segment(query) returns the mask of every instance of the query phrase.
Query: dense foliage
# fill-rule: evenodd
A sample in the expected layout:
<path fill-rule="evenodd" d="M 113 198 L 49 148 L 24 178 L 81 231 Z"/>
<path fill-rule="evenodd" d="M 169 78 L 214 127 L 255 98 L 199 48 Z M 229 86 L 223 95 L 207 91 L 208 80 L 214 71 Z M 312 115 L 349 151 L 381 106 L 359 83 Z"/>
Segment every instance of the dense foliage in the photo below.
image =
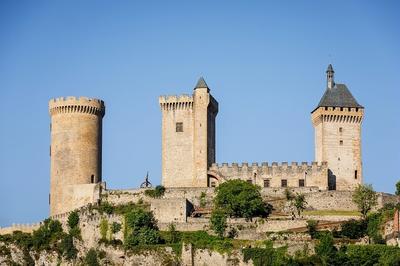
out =
<path fill-rule="evenodd" d="M 211 216 L 210 221 L 211 228 L 221 239 L 224 235 L 225 231 L 227 227 L 227 216 L 224 210 L 218 209 L 214 209 Z"/>
<path fill-rule="evenodd" d="M 312 239 L 316 238 L 317 234 L 317 230 L 318 222 L 317 220 L 307 220 L 307 226 L 306 224 L 307 230 L 307 231 L 311 237 Z"/>
<path fill-rule="evenodd" d="M 145 195 L 150 197 L 153 198 L 160 198 L 164 195 L 165 191 L 165 187 L 159 185 L 157 186 L 153 189 L 151 189 L 145 190 Z"/>
<path fill-rule="evenodd" d="M 125 215 L 125 224 L 127 232 L 127 236 L 125 240 L 125 245 L 128 249 L 139 245 L 143 245 L 156 244 L 161 243 L 161 239 L 157 225 L 154 217 L 152 212 L 147 211 L 140 208 L 136 208 L 138 209 L 133 210 Z"/>
<path fill-rule="evenodd" d="M 361 214 L 364 219 L 366 218 L 368 213 L 377 205 L 377 194 L 373 189 L 371 185 L 365 184 L 363 185 L 358 185 L 354 191 L 353 194 L 352 199 L 353 201 L 357 206 Z"/>
<path fill-rule="evenodd" d="M 92 248 L 92 249 L 89 250 L 85 257 L 84 262 L 85 260 L 85 265 L 90 266 L 100 266 L 100 262 L 99 264 L 97 253 L 96 250 Z"/>
<path fill-rule="evenodd" d="M 400 195 L 400 182 L 399 180 L 396 184 L 396 189 L 395 193 L 396 195 Z"/>
<path fill-rule="evenodd" d="M 215 208 L 223 210 L 228 216 L 233 217 L 240 217 L 249 218 L 257 216 L 266 217 L 269 213 L 269 209 L 263 201 L 260 193 L 261 189 L 260 187 L 249 183 L 245 181 L 235 179 L 237 180 L 230 180 L 219 185 L 216 189 L 216 196 L 214 200 Z"/>

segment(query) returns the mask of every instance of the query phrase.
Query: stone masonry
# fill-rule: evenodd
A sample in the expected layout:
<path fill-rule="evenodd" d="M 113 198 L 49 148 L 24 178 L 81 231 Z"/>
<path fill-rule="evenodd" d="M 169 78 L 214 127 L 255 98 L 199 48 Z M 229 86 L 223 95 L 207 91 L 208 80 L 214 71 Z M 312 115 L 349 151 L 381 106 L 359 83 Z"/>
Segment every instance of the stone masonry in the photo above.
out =
<path fill-rule="evenodd" d="M 66 98 L 59 98 L 50 100 L 49 105 L 49 110 L 51 117 L 50 129 L 51 133 L 50 159 L 51 163 L 51 175 L 49 200 L 50 208 L 50 215 L 54 215 L 63 213 L 97 200 L 99 196 L 102 168 L 102 119 L 105 113 L 105 109 L 104 102 L 96 99 L 68 97 Z"/>

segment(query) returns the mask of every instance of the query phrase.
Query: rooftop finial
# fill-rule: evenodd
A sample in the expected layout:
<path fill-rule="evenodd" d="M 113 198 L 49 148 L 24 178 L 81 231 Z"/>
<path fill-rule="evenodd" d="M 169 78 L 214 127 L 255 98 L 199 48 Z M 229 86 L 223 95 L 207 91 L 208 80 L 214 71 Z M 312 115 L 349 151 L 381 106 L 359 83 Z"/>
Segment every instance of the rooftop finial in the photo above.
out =
<path fill-rule="evenodd" d="M 334 72 L 333 68 L 331 64 L 329 64 L 326 72 L 327 74 L 327 86 L 330 90 L 331 89 L 335 86 L 334 79 Z"/>
<path fill-rule="evenodd" d="M 203 77 L 200 77 L 195 87 L 195 89 L 200 88 L 207 88 L 208 90 L 208 86 L 205 81 Z"/>

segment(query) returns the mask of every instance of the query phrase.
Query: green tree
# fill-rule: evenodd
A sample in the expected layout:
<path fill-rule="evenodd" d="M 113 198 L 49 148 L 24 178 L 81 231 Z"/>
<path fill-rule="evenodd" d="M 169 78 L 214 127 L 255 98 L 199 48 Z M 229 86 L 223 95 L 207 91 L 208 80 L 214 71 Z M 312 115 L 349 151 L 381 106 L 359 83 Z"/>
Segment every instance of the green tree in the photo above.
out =
<path fill-rule="evenodd" d="M 285 188 L 284 193 L 285 197 L 287 201 L 291 201 L 294 197 L 293 193 L 291 192 L 289 188 Z"/>
<path fill-rule="evenodd" d="M 297 193 L 293 200 L 294 201 L 293 204 L 297 211 L 298 216 L 300 216 L 303 211 L 305 210 L 307 203 L 305 199 L 305 195 L 300 193 Z"/>
<path fill-rule="evenodd" d="M 128 249 L 138 245 L 149 244 L 157 244 L 161 242 L 161 239 L 155 219 L 152 212 L 146 211 L 140 208 L 138 208 L 131 211 L 125 215 L 126 237 L 125 241 L 125 245 Z"/>
<path fill-rule="evenodd" d="M 91 248 L 88 252 L 85 257 L 85 265 L 90 266 L 100 266 L 100 262 L 99 264 L 97 253 L 95 249 Z"/>
<path fill-rule="evenodd" d="M 59 240 L 63 237 L 65 233 L 63 231 L 61 223 L 59 221 L 50 219 L 46 219 L 43 223 L 38 229 L 33 232 L 32 237 L 33 247 L 37 250 L 49 250 L 55 246 Z"/>
<path fill-rule="evenodd" d="M 332 261 L 335 257 L 337 253 L 337 250 L 335 246 L 334 247 L 334 242 L 333 237 L 331 233 L 326 233 L 321 236 L 318 243 L 317 243 L 315 247 L 315 251 L 316 255 L 320 258 L 323 265 L 333 265 Z"/>
<path fill-rule="evenodd" d="M 79 222 L 79 213 L 76 211 L 74 211 L 70 213 L 68 217 L 67 223 L 70 229 L 72 229 L 78 226 Z"/>
<path fill-rule="evenodd" d="M 221 239 L 224 235 L 225 231 L 227 227 L 227 218 L 226 214 L 223 210 L 219 209 L 214 209 L 212 213 L 210 221 L 212 231 L 213 230 Z"/>
<path fill-rule="evenodd" d="M 318 222 L 317 220 L 307 220 L 307 226 L 306 224 L 307 230 L 312 239 L 316 238 L 317 234 L 317 230 Z"/>
<path fill-rule="evenodd" d="M 106 241 L 107 241 L 107 235 L 109 227 L 108 221 L 106 219 L 102 219 L 100 223 L 100 232 L 101 240 Z"/>
<path fill-rule="evenodd" d="M 234 179 L 236 180 L 230 180 L 223 183 L 216 188 L 216 196 L 214 200 L 215 208 L 224 210 L 227 215 L 231 217 L 240 217 L 249 218 L 257 216 L 262 216 L 264 217 L 268 215 L 266 205 L 263 201 L 260 193 L 261 189 L 259 186 L 254 185 L 242 180 Z"/>
<path fill-rule="evenodd" d="M 358 185 L 356 189 L 354 191 L 352 197 L 353 202 L 357 205 L 358 208 L 362 215 L 362 216 L 364 220 L 367 216 L 368 212 L 372 210 L 372 208 L 376 206 L 377 204 L 377 193 L 373 190 L 372 185 L 366 184 L 364 185 Z"/>
<path fill-rule="evenodd" d="M 399 180 L 396 184 L 396 190 L 395 194 L 398 195 L 400 195 L 400 182 Z"/>

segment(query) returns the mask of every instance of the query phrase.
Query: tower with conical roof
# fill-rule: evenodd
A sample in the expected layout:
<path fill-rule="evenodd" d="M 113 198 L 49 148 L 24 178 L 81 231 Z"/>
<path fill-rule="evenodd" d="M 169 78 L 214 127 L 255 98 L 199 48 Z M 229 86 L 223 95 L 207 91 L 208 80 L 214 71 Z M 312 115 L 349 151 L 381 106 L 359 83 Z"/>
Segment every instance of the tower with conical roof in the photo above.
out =
<path fill-rule="evenodd" d="M 159 101 L 162 113 L 162 184 L 166 187 L 208 187 L 208 169 L 215 160 L 215 119 L 218 112 L 218 103 L 212 96 L 205 80 L 201 77 L 198 81 L 194 89 L 193 95 L 167 96 L 160 96 Z"/>
<path fill-rule="evenodd" d="M 336 84 L 334 80 L 334 71 L 331 63 L 326 71 L 327 77 L 327 88 L 318 105 L 312 112 L 312 121 L 315 131 L 315 160 L 319 162 L 328 162 L 328 186 L 330 190 L 351 190 L 357 185 L 362 183 L 362 168 L 361 145 L 361 126 L 364 114 L 364 107 L 359 104 L 353 96 L 345 84 Z"/>

